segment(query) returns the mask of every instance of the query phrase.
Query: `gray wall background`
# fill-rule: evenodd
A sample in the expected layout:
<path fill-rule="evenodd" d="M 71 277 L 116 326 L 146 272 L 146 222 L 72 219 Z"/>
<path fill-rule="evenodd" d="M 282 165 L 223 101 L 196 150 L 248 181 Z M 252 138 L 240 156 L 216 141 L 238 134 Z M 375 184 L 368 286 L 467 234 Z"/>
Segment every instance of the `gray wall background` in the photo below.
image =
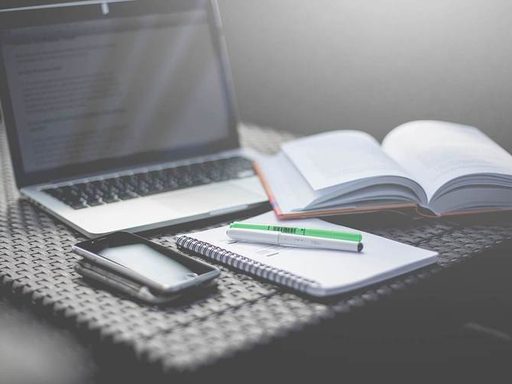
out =
<path fill-rule="evenodd" d="M 219 0 L 232 63 L 237 94 L 242 119 L 249 122 L 305 133 L 337 129 L 355 129 L 368 131 L 380 139 L 395 126 L 413 119 L 441 119 L 474 125 L 482 129 L 508 149 L 512 149 L 512 2 L 507 0 L 240 0 Z"/>

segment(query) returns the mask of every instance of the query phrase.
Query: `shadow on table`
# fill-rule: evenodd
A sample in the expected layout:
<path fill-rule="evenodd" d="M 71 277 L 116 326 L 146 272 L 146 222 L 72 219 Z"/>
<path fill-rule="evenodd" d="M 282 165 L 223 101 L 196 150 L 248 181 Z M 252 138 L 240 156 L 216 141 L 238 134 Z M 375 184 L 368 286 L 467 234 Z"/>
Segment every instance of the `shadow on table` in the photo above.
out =
<path fill-rule="evenodd" d="M 88 383 L 93 379 L 94 371 L 94 364 L 88 350 L 84 347 L 71 335 L 67 332 L 43 321 L 32 313 L 7 301 L 0 296 L 0 382 L 7 384 L 77 384 Z"/>
<path fill-rule="evenodd" d="M 263 347 L 251 356 L 232 363 L 231 369 L 226 362 L 224 369 L 240 379 L 248 371 L 254 381 L 263 380 L 268 372 L 276 380 L 311 382 L 337 378 L 352 381 L 386 382 L 389 378 L 397 382 L 416 382 L 431 379 L 463 378 L 467 380 L 486 380 L 501 373 L 510 376 L 509 366 L 512 354 L 512 241 L 508 241 L 493 249 L 475 256 L 468 261 L 440 271 L 406 290 L 402 290 L 369 305 L 356 309 L 339 318 L 310 329 L 290 338 L 282 340 L 270 347 Z"/>

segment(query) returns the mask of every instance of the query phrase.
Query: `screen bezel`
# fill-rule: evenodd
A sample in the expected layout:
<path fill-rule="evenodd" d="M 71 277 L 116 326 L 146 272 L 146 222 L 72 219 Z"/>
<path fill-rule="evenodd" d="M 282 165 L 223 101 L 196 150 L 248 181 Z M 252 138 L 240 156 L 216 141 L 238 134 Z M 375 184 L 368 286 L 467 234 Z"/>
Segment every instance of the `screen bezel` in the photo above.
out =
<path fill-rule="evenodd" d="M 35 6 L 33 1 L 17 2 L 16 8 L 0 10 L 0 30 L 12 28 L 46 25 L 101 19 L 107 17 L 114 18 L 133 17 L 153 14 L 170 13 L 182 10 L 202 8 L 206 10 L 213 45 L 220 65 L 228 124 L 228 133 L 225 138 L 207 144 L 186 147 L 175 150 L 154 151 L 122 157 L 103 159 L 80 164 L 69 165 L 42 171 L 26 172 L 24 168 L 14 113 L 10 96 L 3 56 L 0 48 L 0 97 L 16 183 L 19 188 L 102 173 L 161 163 L 210 154 L 240 147 L 237 126 L 239 119 L 236 106 L 233 84 L 227 52 L 223 38 L 221 21 L 216 0 L 202 0 L 198 2 L 187 0 L 128 0 L 86 1 L 80 2 L 64 2 Z M 104 15 L 101 3 L 109 3 L 109 13 Z"/>
<path fill-rule="evenodd" d="M 118 273 L 127 278 L 143 284 L 159 293 L 176 293 L 180 291 L 201 285 L 219 276 L 221 271 L 213 266 L 202 261 L 196 260 L 137 235 L 126 232 L 115 232 L 108 235 L 95 239 L 84 241 L 74 245 L 72 251 L 83 257 L 91 263 L 103 268 L 109 269 Z M 198 273 L 196 277 L 179 282 L 173 285 L 163 285 L 142 274 L 135 270 L 126 267 L 103 256 L 99 252 L 104 249 L 130 244 L 144 244 L 173 259 L 192 269 L 195 269 Z"/>

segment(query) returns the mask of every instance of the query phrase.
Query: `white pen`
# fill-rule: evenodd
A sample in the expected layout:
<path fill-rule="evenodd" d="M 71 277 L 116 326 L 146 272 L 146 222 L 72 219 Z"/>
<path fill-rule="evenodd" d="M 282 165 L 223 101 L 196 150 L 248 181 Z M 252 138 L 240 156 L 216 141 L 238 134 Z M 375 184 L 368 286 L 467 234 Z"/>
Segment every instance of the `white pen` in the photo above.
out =
<path fill-rule="evenodd" d="M 300 235 L 289 234 L 275 231 L 267 231 L 247 229 L 232 228 L 228 228 L 226 232 L 227 236 L 234 240 L 244 242 L 248 242 L 270 244 L 285 246 L 307 248 L 316 248 L 345 251 L 361 252 L 363 245 L 361 242 L 357 242 L 333 239 L 324 238 Z"/>

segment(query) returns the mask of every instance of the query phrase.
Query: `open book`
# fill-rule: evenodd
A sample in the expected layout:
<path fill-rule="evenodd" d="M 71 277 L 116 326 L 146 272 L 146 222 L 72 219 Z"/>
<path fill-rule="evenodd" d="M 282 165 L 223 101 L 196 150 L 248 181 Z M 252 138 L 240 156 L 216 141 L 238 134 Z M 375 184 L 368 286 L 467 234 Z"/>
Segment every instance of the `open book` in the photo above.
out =
<path fill-rule="evenodd" d="M 419 206 L 438 216 L 474 212 L 512 209 L 512 156 L 477 128 L 440 121 L 413 121 L 395 128 L 386 136 L 381 146 L 371 135 L 358 131 L 333 131 L 295 140 L 282 145 L 280 153 L 257 163 L 256 168 L 276 213 L 281 218 L 295 218 L 402 208 Z"/>

